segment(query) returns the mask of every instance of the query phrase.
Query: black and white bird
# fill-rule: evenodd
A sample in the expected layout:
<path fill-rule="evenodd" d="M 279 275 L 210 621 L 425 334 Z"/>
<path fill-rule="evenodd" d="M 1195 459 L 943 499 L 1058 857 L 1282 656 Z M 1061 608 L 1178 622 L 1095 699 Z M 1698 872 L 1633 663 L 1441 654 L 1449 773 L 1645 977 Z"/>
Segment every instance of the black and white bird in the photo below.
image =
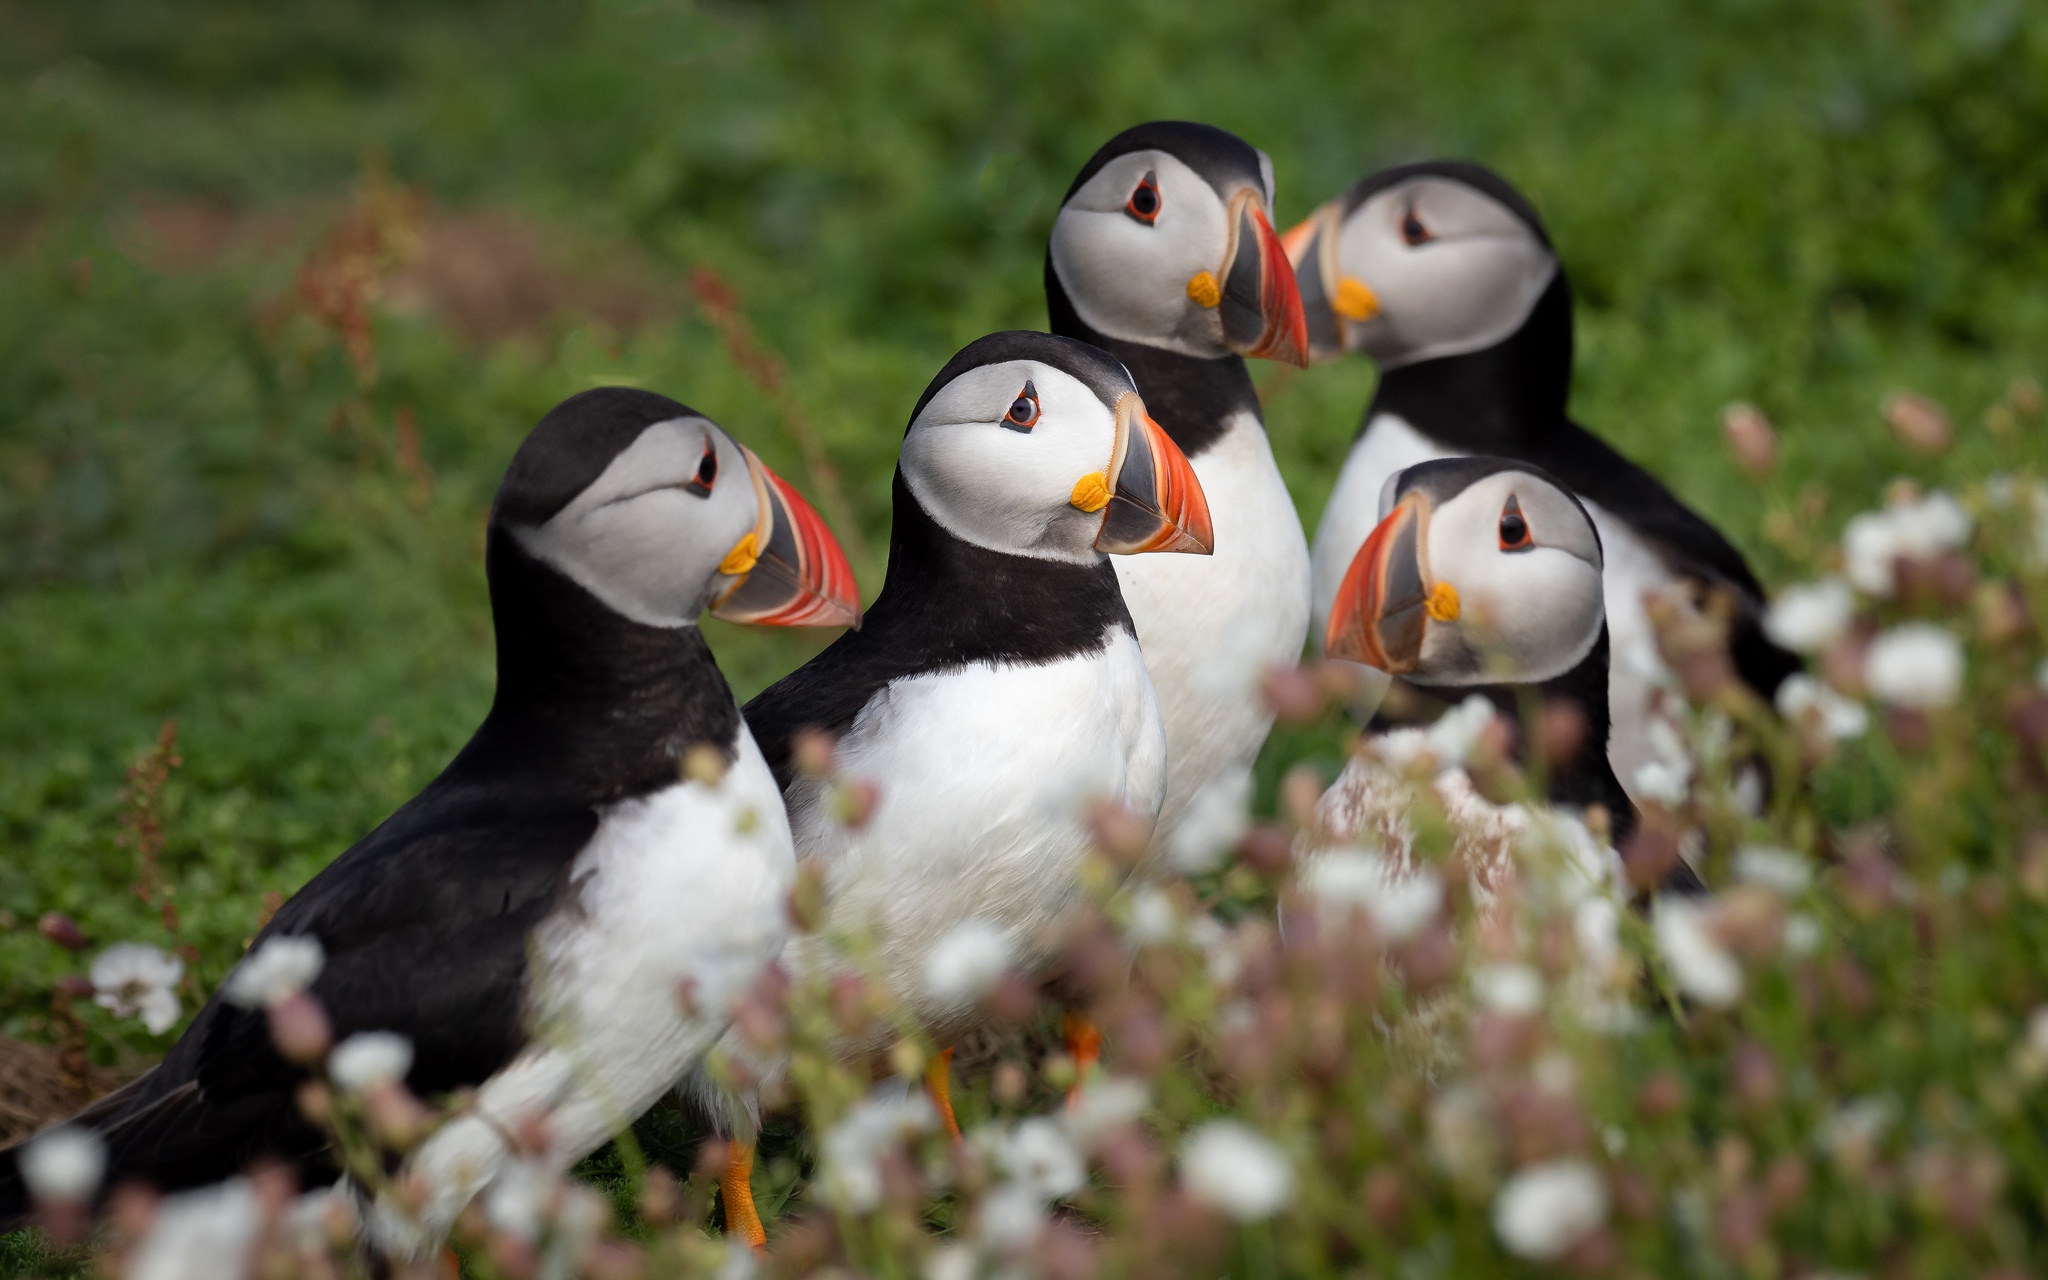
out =
<path fill-rule="evenodd" d="M 1212 532 L 1202 490 L 1186 458 L 1151 417 L 1125 369 L 1098 348 L 1049 334 L 1005 331 L 962 349 L 933 379 L 912 412 L 895 476 L 888 575 L 862 626 L 747 704 L 746 716 L 785 794 L 799 859 L 820 869 L 833 934 L 871 937 L 865 971 L 891 989 L 942 1046 L 980 1024 L 976 1000 L 934 988 L 926 974 L 935 945 L 970 923 L 991 932 L 1025 972 L 1052 956 L 1055 926 L 1082 900 L 1090 804 L 1108 800 L 1150 820 L 1165 794 L 1167 750 L 1156 699 L 1110 556 L 1147 552 L 1208 552 Z M 831 782 L 796 769 L 792 752 L 806 729 L 834 735 L 838 776 L 876 787 L 877 804 L 858 828 L 834 815 Z M 784 963 L 800 976 L 836 971 L 848 963 L 824 933 L 793 937 Z M 740 1150 L 725 1179 L 727 1226 L 759 1243 Z M 713 1114 L 743 1130 L 752 1108 L 711 1092 L 703 1096 Z M 844 1044 L 849 1055 L 887 1046 Z"/>
<path fill-rule="evenodd" d="M 235 973 L 260 964 L 274 939 L 314 939 L 325 960 L 309 987 L 339 1036 L 395 1031 L 412 1044 L 406 1084 L 423 1098 L 474 1087 L 475 1104 L 441 1124 L 408 1159 L 431 1195 L 397 1230 L 417 1248 L 429 1244 L 512 1157 L 506 1143 L 530 1116 L 544 1119 L 551 1163 L 563 1169 L 627 1125 L 683 1076 L 726 1028 L 730 1003 L 781 950 L 796 861 L 778 785 L 696 624 L 701 613 L 763 625 L 856 625 L 859 601 L 846 559 L 815 512 L 751 453 L 700 413 L 646 391 L 600 388 L 563 401 L 538 424 L 513 458 L 489 517 L 485 559 L 497 642 L 497 690 L 488 715 L 458 756 L 418 795 L 311 880 L 274 914 Z M 274 1048 L 264 1012 L 216 995 L 157 1068 L 67 1122 L 93 1130 L 106 1145 L 109 1183 L 137 1180 L 170 1190 L 226 1179 L 259 1157 L 290 1162 L 314 1185 L 337 1176 L 325 1135 L 302 1118 L 294 1093 L 308 1076 Z M 12 1152 L 0 1161 L 0 1221 L 15 1222 L 28 1207 Z"/>
<path fill-rule="evenodd" d="M 1107 349 L 1126 365 L 1155 417 L 1190 460 L 1211 505 L 1216 549 L 1210 558 L 1151 557 L 1119 562 L 1117 571 L 1159 699 L 1167 736 L 1168 784 L 1158 835 L 1169 850 L 1180 844 L 1196 862 L 1218 824 L 1202 807 L 1242 811 L 1253 763 L 1274 718 L 1258 687 L 1265 668 L 1298 662 L 1307 633 L 1310 603 L 1308 549 L 1296 510 L 1273 457 L 1244 355 L 1305 362 L 1305 325 L 1292 271 L 1268 219 L 1274 192 L 1269 158 L 1229 132 L 1199 123 L 1157 122 L 1134 127 L 1109 141 L 1083 166 L 1064 199 L 1051 234 L 1045 273 L 1051 329 Z"/>
<path fill-rule="evenodd" d="M 1285 238 L 1300 276 L 1312 355 L 1320 361 L 1359 351 L 1377 361 L 1381 379 L 1315 536 L 1315 608 L 1319 633 L 1354 554 L 1374 526 L 1380 492 L 1397 471 L 1428 459 L 1474 454 L 1500 455 L 1534 464 L 1565 482 L 1592 514 L 1606 550 L 1606 608 L 1615 651 L 1612 682 L 1616 761 L 1644 762 L 1669 752 L 1657 727 L 1659 690 L 1671 683 L 1656 650 L 1643 596 L 1652 590 L 1695 605 L 1708 593 L 1724 592 L 1733 604 L 1731 651 L 1740 677 L 1767 699 L 1799 663 L 1762 634 L 1763 592 L 1741 553 L 1717 530 L 1647 472 L 1573 421 L 1566 410 L 1573 360 L 1573 303 L 1567 277 L 1536 212 L 1524 196 L 1490 170 L 1464 162 L 1438 161 L 1397 167 L 1367 176 L 1291 230 Z"/>
<path fill-rule="evenodd" d="M 1589 512 L 1558 479 L 1518 459 L 1476 456 L 1417 463 L 1392 477 L 1377 508 L 1380 518 L 1355 554 L 1336 593 L 1323 643 L 1329 656 L 1370 664 L 1422 694 L 1428 727 L 1394 727 L 1369 740 L 1321 801 L 1319 823 L 1329 839 L 1354 840 L 1363 832 L 1389 848 L 1403 844 L 1409 805 L 1401 774 L 1424 752 L 1449 769 L 1461 765 L 1485 723 L 1497 715 L 1517 724 L 1532 707 L 1562 702 L 1578 714 L 1577 749 L 1544 763 L 1547 801 L 1572 816 L 1603 808 L 1610 841 L 1620 842 L 1636 824 L 1636 811 L 1609 761 L 1609 630 L 1606 622 L 1603 543 Z M 1520 805 L 1493 806 L 1456 775 L 1438 782 L 1469 864 L 1481 869 L 1508 864 L 1529 815 Z M 1587 836 L 1577 841 L 1593 860 L 1618 873 L 1613 856 Z M 1671 888 L 1697 884 L 1682 863 Z"/>

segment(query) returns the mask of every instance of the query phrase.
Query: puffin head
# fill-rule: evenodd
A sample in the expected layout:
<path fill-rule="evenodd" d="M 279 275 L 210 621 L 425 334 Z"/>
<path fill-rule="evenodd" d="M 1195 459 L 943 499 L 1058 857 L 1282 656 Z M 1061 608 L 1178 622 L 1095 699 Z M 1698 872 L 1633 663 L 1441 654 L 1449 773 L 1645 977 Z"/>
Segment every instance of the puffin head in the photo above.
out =
<path fill-rule="evenodd" d="M 1421 463 L 1391 477 L 1380 500 L 1381 521 L 1354 557 L 1333 604 L 1324 646 L 1329 656 L 1362 662 L 1422 685 L 1535 684 L 1571 671 L 1590 653 L 1605 627 L 1601 543 L 1586 509 L 1561 483 L 1530 464 L 1501 458 L 1461 457 Z"/>
<path fill-rule="evenodd" d="M 800 494 L 710 419 L 666 397 L 635 389 L 611 387 L 584 392 L 556 405 L 526 438 L 507 471 L 492 510 L 491 523 L 535 559 L 562 573 L 615 613 L 642 625 L 665 628 L 693 626 L 702 611 L 735 622 L 777 626 L 858 626 L 859 594 L 845 555 L 821 519 Z"/>
<path fill-rule="evenodd" d="M 954 538 L 991 550 L 1035 558 L 1094 565 L 1103 553 L 1127 554 L 1154 551 L 1211 552 L 1213 539 L 1206 499 L 1187 458 L 1146 411 L 1126 369 L 1108 353 L 1079 341 L 1038 332 L 1014 331 L 987 335 L 957 353 L 933 380 L 914 409 L 898 461 L 902 479 L 919 507 Z"/>
<path fill-rule="evenodd" d="M 1368 355 L 1387 368 L 1481 350 L 1502 341 L 1522 326 L 1559 272 L 1559 263 L 1539 218 L 1526 198 L 1491 170 L 1466 162 L 1433 161 L 1391 168 L 1365 177 L 1287 232 L 1284 241 L 1299 276 L 1312 357 L 1320 362 L 1354 350 Z"/>
<path fill-rule="evenodd" d="M 1291 267 L 1269 220 L 1273 185 L 1271 160 L 1236 136 L 1211 126 L 1182 122 L 1156 122 L 1131 128 L 1106 143 L 1085 165 L 1067 193 L 1053 225 L 1048 256 L 1048 288 L 1062 293 L 1082 323 L 1106 337 L 1202 358 L 1235 354 L 1306 363 L 1304 315 Z"/>

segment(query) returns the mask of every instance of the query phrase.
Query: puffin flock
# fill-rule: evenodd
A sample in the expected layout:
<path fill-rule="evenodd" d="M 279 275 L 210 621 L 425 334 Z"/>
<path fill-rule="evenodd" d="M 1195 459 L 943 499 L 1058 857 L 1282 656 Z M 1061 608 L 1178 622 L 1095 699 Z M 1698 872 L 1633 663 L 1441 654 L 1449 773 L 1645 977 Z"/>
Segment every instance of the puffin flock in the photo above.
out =
<path fill-rule="evenodd" d="M 496 640 L 496 697 L 470 742 L 424 790 L 285 901 L 160 1065 L 64 1123 L 103 1144 L 107 1184 L 202 1187 L 264 1160 L 292 1165 L 309 1188 L 345 1181 L 342 1159 L 298 1105 L 314 1067 L 292 1051 L 293 1012 L 315 1001 L 335 1040 L 387 1033 L 413 1097 L 472 1091 L 474 1102 L 405 1156 L 424 1199 L 369 1205 L 375 1244 L 396 1256 L 425 1256 L 523 1151 L 522 1127 L 545 1118 L 546 1160 L 565 1170 L 675 1092 L 729 1142 L 722 1191 L 728 1231 L 759 1247 L 766 1237 L 749 1185 L 763 1087 L 786 1069 L 734 1032 L 734 1006 L 774 964 L 812 979 L 855 966 L 836 936 L 864 937 L 861 971 L 886 983 L 942 1050 L 983 1025 L 978 1001 L 929 980 L 947 940 L 981 929 L 1024 971 L 1051 981 L 1061 922 L 1084 901 L 1093 807 L 1109 801 L 1150 829 L 1134 879 L 1229 848 L 1274 714 L 1260 677 L 1304 655 L 1356 664 L 1368 744 L 1321 800 L 1322 829 L 1398 837 L 1404 818 L 1385 771 L 1414 736 L 1463 731 L 1477 706 L 1515 716 L 1531 696 L 1572 707 L 1591 747 L 1547 764 L 1547 818 L 1577 821 L 1593 874 L 1618 875 L 1613 849 L 1672 747 L 1673 680 L 1658 658 L 1645 599 L 1726 616 L 1734 668 L 1766 700 L 1801 664 L 1763 633 L 1763 591 L 1734 545 L 1648 473 L 1567 416 L 1573 350 L 1571 286 L 1534 207 L 1499 176 L 1473 163 L 1434 161 L 1372 173 L 1280 235 L 1268 156 L 1221 128 L 1155 121 L 1113 137 L 1079 170 L 1054 219 L 1044 266 L 1050 332 L 993 332 L 953 355 L 910 409 L 894 478 L 888 572 L 866 610 L 843 552 L 813 507 L 730 433 L 686 405 L 640 389 L 592 389 L 550 410 L 515 453 L 490 511 L 485 561 Z M 1309 365 L 1356 352 L 1378 364 L 1378 385 L 1311 543 L 1274 460 L 1246 358 Z M 696 624 L 703 614 L 750 625 L 846 627 L 828 648 L 741 707 Z M 33 1213 L 21 1145 L 0 1153 L 0 1230 Z M 789 904 L 807 867 L 822 890 L 833 932 L 794 930 Z M 813 761 L 826 741 L 837 776 L 860 780 L 873 804 L 855 823 Z M 720 1049 L 748 1064 L 745 1090 L 706 1067 Z M 1070 1016 L 1070 1051 L 1086 1065 L 1100 1037 Z M 926 1078 L 948 1128 L 946 1050 Z M 1484 827 L 1489 802 L 1468 793 L 1452 804 Z M 834 1048 L 851 1061 L 890 1047 L 848 1040 Z M 1698 887 L 1682 861 L 1666 889 Z"/>

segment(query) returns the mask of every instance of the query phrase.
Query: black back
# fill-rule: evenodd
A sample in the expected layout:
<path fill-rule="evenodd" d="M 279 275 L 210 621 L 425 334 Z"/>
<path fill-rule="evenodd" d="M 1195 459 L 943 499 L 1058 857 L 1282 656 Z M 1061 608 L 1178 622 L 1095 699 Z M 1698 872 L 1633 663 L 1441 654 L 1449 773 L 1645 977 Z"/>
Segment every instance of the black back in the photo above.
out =
<path fill-rule="evenodd" d="M 280 909 L 255 940 L 313 933 L 327 957 L 311 992 L 327 1008 L 337 1039 L 362 1030 L 397 1030 L 414 1042 L 410 1088 L 427 1097 L 482 1083 L 524 1046 L 529 937 L 536 925 L 574 892 L 569 872 L 599 823 L 598 807 L 655 791 L 676 781 L 684 752 L 699 742 L 733 753 L 741 716 L 698 629 L 649 627 L 621 618 L 567 577 L 530 556 L 504 526 L 506 512 L 550 513 L 574 496 L 560 480 L 565 473 L 593 479 L 639 431 L 620 428 L 616 411 L 580 422 L 558 410 L 535 431 L 508 474 L 488 533 L 486 559 L 497 639 L 498 681 L 492 709 L 469 743 L 423 791 L 312 879 Z M 215 998 L 207 1003 L 161 1065 L 78 1116 L 108 1143 L 108 1185 L 137 1178 L 170 1190 L 217 1181 L 262 1156 L 296 1164 L 309 1181 L 333 1176 L 324 1135 L 300 1118 L 293 1092 L 306 1076 L 273 1050 L 265 1016 Z M 639 413 L 643 425 L 689 411 L 648 393 L 591 392 L 600 409 Z M 28 1210 L 12 1152 L 0 1153 L 0 1229 Z"/>

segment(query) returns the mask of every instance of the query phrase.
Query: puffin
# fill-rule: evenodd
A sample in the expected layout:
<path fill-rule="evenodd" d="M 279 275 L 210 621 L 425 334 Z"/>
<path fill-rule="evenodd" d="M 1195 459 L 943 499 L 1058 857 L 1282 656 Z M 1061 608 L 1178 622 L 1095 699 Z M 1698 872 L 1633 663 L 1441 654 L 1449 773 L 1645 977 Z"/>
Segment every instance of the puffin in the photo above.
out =
<path fill-rule="evenodd" d="M 1347 840 L 1369 826 L 1390 846 L 1404 842 L 1406 794 L 1397 777 L 1418 754 L 1460 755 L 1487 720 L 1497 715 L 1517 724 L 1531 707 L 1561 703 L 1574 710 L 1583 729 L 1577 750 L 1543 762 L 1546 801 L 1579 821 L 1599 809 L 1608 838 L 1598 860 L 1618 878 L 1620 868 L 1611 851 L 1635 829 L 1638 813 L 1610 762 L 1610 642 L 1603 542 L 1591 511 L 1559 478 L 1518 459 L 1477 455 L 1433 460 L 1404 468 L 1389 479 L 1377 508 L 1379 518 L 1351 560 L 1333 598 L 1322 644 L 1329 657 L 1365 664 L 1402 681 L 1411 693 L 1402 720 L 1435 723 L 1426 729 L 1387 719 L 1320 801 L 1318 827 Z M 1461 774 L 1450 780 L 1446 801 L 1475 868 L 1504 865 L 1528 816 L 1522 806 L 1495 806 L 1473 793 Z M 1664 888 L 1694 892 L 1698 880 L 1681 860 Z M 1578 845 L 1597 847 L 1588 833 Z"/>
<path fill-rule="evenodd" d="M 1291 266 L 1270 222 L 1274 177 L 1269 157 L 1229 132 L 1206 124 L 1165 121 L 1136 125 L 1102 145 L 1075 177 L 1054 220 L 1044 267 L 1050 330 L 1106 349 L 1127 367 L 1154 417 L 1191 462 L 1214 515 L 1215 551 L 1209 558 L 1141 557 L 1117 562 L 1116 569 L 1160 703 L 1167 738 L 1168 782 L 1155 841 L 1184 866 L 1203 866 L 1233 839 L 1248 798 L 1252 765 L 1274 721 L 1260 687 L 1263 671 L 1299 662 L 1310 622 L 1308 542 L 1270 446 L 1245 356 L 1306 364 L 1307 326 Z"/>
<path fill-rule="evenodd" d="M 861 972 L 885 985 L 940 1046 L 955 1043 L 982 1023 L 979 1006 L 927 987 L 927 960 L 935 945 L 969 924 L 996 932 L 1015 966 L 1030 973 L 1054 958 L 1059 922 L 1083 902 L 1091 807 L 1107 801 L 1152 822 L 1166 793 L 1168 747 L 1154 690 L 1112 558 L 1156 553 L 1208 554 L 1214 534 L 1202 487 L 1187 458 L 1150 414 L 1126 368 L 1099 348 L 1052 334 L 1015 331 L 990 334 L 961 349 L 936 375 L 912 409 L 893 482 L 892 532 L 885 579 L 861 626 L 746 704 L 746 717 L 785 798 L 799 861 L 818 869 L 832 933 L 871 939 Z M 746 1135 L 729 1146 L 723 1188 L 727 1230 L 758 1247 L 766 1238 L 748 1186 L 758 1105 L 702 1078 L 691 1094 L 721 1131 Z M 863 824 L 849 827 L 832 805 L 835 783 L 794 766 L 801 735 L 831 734 L 838 779 L 869 783 L 878 799 Z M 799 981 L 854 968 L 823 932 L 792 936 L 782 963 Z M 779 1072 L 730 1034 L 727 1048 L 761 1079 Z M 945 1117 L 944 1058 L 926 1080 Z M 847 1042 L 835 1050 L 854 1058 L 888 1046 Z"/>
<path fill-rule="evenodd" d="M 1289 231 L 1284 238 L 1299 275 L 1313 360 L 1326 361 L 1355 350 L 1377 361 L 1381 377 L 1316 533 L 1313 552 L 1316 624 L 1320 635 L 1355 553 L 1371 532 L 1380 491 L 1401 469 L 1429 459 L 1477 454 L 1520 459 L 1561 479 L 1591 514 L 1606 550 L 1606 610 L 1615 656 L 1610 675 L 1615 731 L 1611 755 L 1627 769 L 1670 754 L 1670 736 L 1658 724 L 1672 679 L 1658 653 L 1643 597 L 1653 592 L 1693 608 L 1713 594 L 1730 602 L 1730 652 L 1740 678 L 1767 701 L 1800 661 L 1764 636 L 1765 596 L 1746 560 L 1724 535 L 1645 470 L 1573 420 L 1567 405 L 1573 361 L 1573 305 L 1568 277 L 1530 200 L 1495 173 L 1475 163 L 1439 160 L 1390 168 L 1365 177 Z"/>
<path fill-rule="evenodd" d="M 325 960 L 306 989 L 325 1009 L 337 1041 L 359 1032 L 397 1032 L 412 1045 L 405 1085 L 425 1099 L 473 1088 L 475 1101 L 443 1121 L 404 1163 L 430 1190 L 417 1210 L 378 1203 L 373 1226 L 382 1250 L 429 1250 L 467 1203 L 516 1157 L 508 1145 L 528 1118 L 544 1119 L 547 1162 L 565 1169 L 630 1123 L 685 1076 L 729 1024 L 729 1006 L 781 952 L 796 858 L 778 784 L 697 624 L 700 613 L 763 626 L 853 626 L 860 616 L 856 586 L 844 554 L 810 504 L 702 413 L 644 389 L 598 388 L 567 399 L 543 417 L 515 453 L 488 516 L 485 562 L 496 641 L 496 690 L 487 716 L 452 762 L 418 794 L 289 898 L 159 1066 L 65 1122 L 94 1132 L 107 1148 L 107 1185 L 136 1180 L 169 1191 L 224 1180 L 258 1159 L 290 1163 L 308 1186 L 333 1182 L 341 1171 L 326 1134 L 303 1119 L 295 1093 L 310 1075 L 273 1046 L 265 1010 L 232 1002 L 238 976 L 279 939 L 312 940 Z M 15 1150 L 0 1154 L 0 1226 L 18 1225 L 30 1208 Z"/>

